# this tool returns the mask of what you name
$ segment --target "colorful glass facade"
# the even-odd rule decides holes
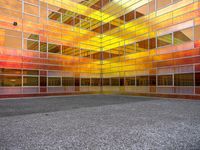
[[[200,0],[10,0],[0,0],[0,97],[7,97],[67,94],[92,93],[137,94],[138,95],[150,95],[171,97],[200,98]]]

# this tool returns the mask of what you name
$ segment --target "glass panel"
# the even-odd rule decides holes
[[[148,15],[148,4],[147,4],[145,5],[144,5],[139,8],[135,10],[135,14],[136,18],[139,18],[146,15],[147,13]]]
[[[4,39],[4,45],[3,46],[16,49],[22,49],[22,39],[17,37],[11,36],[7,36],[3,37],[0,37],[1,40],[1,38]],[[0,43],[1,46],[3,44],[1,43]]]
[[[127,22],[132,20],[135,19],[135,10],[134,10],[126,14],[125,15],[125,21]]]
[[[158,76],[158,85],[161,86],[172,86],[173,84],[173,80],[172,75],[162,75]]]
[[[157,0],[157,9],[161,9],[161,8],[165,7],[171,3],[171,0]]]
[[[57,77],[48,77],[48,86],[61,86],[61,78]]]
[[[69,13],[67,10],[66,14],[63,14],[62,17],[62,23],[73,26],[74,25],[74,21],[75,21],[73,16],[71,13],[71,15],[67,13]]]
[[[21,70],[15,69],[10,69],[0,68],[0,74],[13,74],[11,75],[16,74],[21,74],[23,72]]]
[[[166,34],[168,35],[164,35],[157,38],[157,47],[160,47],[170,45],[172,44],[172,34]]]
[[[100,78],[92,78],[91,81],[91,85],[94,86],[100,86],[101,83],[100,80],[101,82]]]
[[[38,6],[36,6],[25,3],[24,6],[24,12],[29,14],[38,16],[39,13]]]
[[[182,0],[173,0],[174,3]]]
[[[39,1],[40,0],[26,0],[24,1],[32,4],[38,5]]]
[[[126,81],[125,84],[127,86],[135,86],[135,77],[129,77],[125,78],[125,80]]]
[[[200,73],[195,73],[195,86],[200,86]]]
[[[148,49],[148,40],[143,40],[145,41],[136,42],[136,51],[138,52],[147,51]]]
[[[195,31],[194,32],[195,40],[200,40],[200,26],[195,26],[195,30],[194,28]]]
[[[111,78],[111,86],[119,86],[120,84],[119,85],[120,81],[119,78]]]
[[[0,78],[0,86],[21,86],[22,84],[22,77],[20,76],[9,76],[1,75]]]
[[[40,51],[43,52],[47,52],[47,43],[41,42],[40,43]]]
[[[155,0],[151,0],[149,3],[149,13],[151,13],[155,11]]]
[[[55,53],[60,53],[61,51],[61,46],[60,45],[52,44],[48,44],[48,52]]]
[[[148,86],[149,84],[149,77],[147,76],[139,76],[137,77],[136,78],[137,86]]]
[[[62,54],[65,55],[69,55],[74,56],[74,50],[75,48],[67,46],[64,46],[63,44],[62,49]]]
[[[151,38],[150,40],[149,38],[149,49],[155,49],[156,47],[156,39],[155,38]]]
[[[136,44],[134,42],[133,44],[127,45],[125,46],[126,50],[126,54],[130,54],[136,52]]]
[[[23,77],[23,86],[38,86],[38,77]]]
[[[103,78],[103,86],[109,86],[110,84],[110,79],[108,78]]]
[[[176,45],[177,44],[181,44],[187,42],[192,41],[193,37],[193,28],[189,28],[187,29],[175,32],[174,33],[174,44]]]
[[[155,75],[151,75],[149,78],[150,87],[151,86],[156,86],[156,76]]]
[[[63,77],[62,80],[62,85],[65,86],[75,86],[75,78],[71,77]]]
[[[25,38],[24,43],[24,49],[31,50],[39,50],[39,42],[38,41],[26,40]]]
[[[193,73],[188,73],[190,74],[175,74],[174,77],[174,85],[177,86],[193,86],[194,84]]]
[[[60,22],[61,22],[61,13],[49,10],[49,14],[48,18],[52,20],[54,20]]]
[[[75,78],[75,86],[80,86],[80,78]]]
[[[47,77],[40,77],[40,86],[47,86]]]
[[[39,71],[37,70],[23,70],[23,74],[26,75],[38,75],[39,73]]]
[[[124,86],[125,85],[125,81],[124,78],[120,78],[120,86]]]
[[[88,78],[82,78],[81,81],[81,86],[90,86],[90,79]]]
[[[24,33],[24,38],[35,40],[39,40],[39,35],[35,34],[32,34]]]

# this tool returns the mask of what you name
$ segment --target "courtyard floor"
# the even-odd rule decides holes
[[[168,150],[172,149],[181,150],[196,150],[200,149],[200,101],[196,100],[184,100],[148,97],[137,97],[113,95],[84,95],[80,96],[43,97],[33,98],[9,99],[0,100],[0,150],[86,150],[123,150],[136,149]]]

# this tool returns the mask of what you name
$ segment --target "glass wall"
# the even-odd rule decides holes
[[[98,1],[74,1],[68,0],[64,1],[60,0],[14,0],[10,1],[2,0],[0,2],[0,97],[3,95],[20,94],[38,94],[67,93],[95,92],[96,93],[100,92],[100,87],[101,63],[99,57],[101,55],[100,50],[101,41],[100,36],[100,32],[96,29],[101,26],[101,3]]]
[[[199,0],[76,0],[14,0],[10,1],[6,0],[0,0],[0,95],[23,94],[47,94],[99,93],[115,92],[124,93],[141,93],[173,95],[200,95],[200,39]]]
[[[116,92],[132,94],[136,94],[163,95],[167,96],[174,95],[198,95],[200,94],[199,80],[200,62],[200,50],[199,52],[200,42],[200,22],[198,18],[200,1],[196,0],[116,0],[111,0],[106,6],[102,8],[102,22],[109,24],[109,29],[102,30],[102,50],[103,54],[102,67],[102,75],[104,83],[103,88],[103,92]],[[117,81],[124,81],[124,85],[120,83],[120,85],[112,84],[113,77]],[[121,80],[122,77],[125,80]]]

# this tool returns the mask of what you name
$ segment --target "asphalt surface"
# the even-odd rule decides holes
[[[161,150],[200,150],[200,101],[186,100],[167,99],[148,97],[115,96],[111,95],[84,95],[82,96],[52,97],[15,99],[0,100],[0,150],[86,150],[127,150],[131,149],[136,150],[144,149]]]

